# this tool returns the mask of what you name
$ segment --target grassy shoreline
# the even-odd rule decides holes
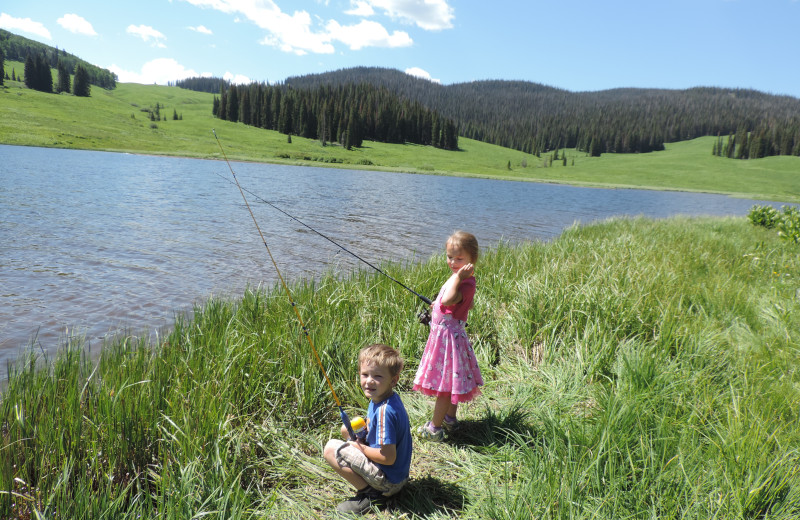
[[[800,257],[796,246],[741,218],[678,218],[664,220],[620,219],[569,229],[553,242],[500,246],[482,256],[478,272],[479,292],[469,329],[486,382],[480,399],[463,408],[464,427],[443,445],[416,442],[410,487],[378,518],[795,518],[800,512],[800,346]],[[320,456],[325,441],[338,430],[337,415],[324,382],[281,292],[275,289],[248,292],[240,301],[210,300],[190,318],[179,318],[155,351],[136,338],[123,338],[105,347],[97,364],[87,361],[80,344],[70,345],[43,371],[21,360],[1,397],[0,517],[138,518],[323,518],[348,490],[326,467]],[[355,381],[355,352],[364,344],[381,340],[400,349],[408,363],[399,389],[415,425],[430,413],[431,401],[408,391],[426,335],[416,320],[413,299],[386,279],[361,271],[343,279],[328,274],[317,281],[299,280],[290,287],[346,409],[356,414],[366,405]],[[435,293],[443,275],[441,258],[418,264],[386,266],[389,272],[424,294]]]
[[[559,158],[566,154],[567,166],[560,159],[550,163],[550,154],[536,156],[464,138],[459,139],[460,150],[453,152],[415,145],[394,145],[367,141],[362,148],[347,151],[340,146],[292,136],[291,143],[280,133],[214,119],[211,114],[213,95],[173,87],[121,83],[111,92],[94,87],[90,98],[40,93],[24,88],[20,82],[9,81],[0,90],[0,103],[4,108],[4,117],[0,119],[0,144],[54,147],[221,160],[222,156],[211,132],[214,127],[230,160],[323,167],[329,168],[333,176],[337,168],[363,169],[411,173],[475,177],[500,180],[554,183],[603,188],[670,190],[715,193],[737,197],[786,202],[800,202],[800,157],[772,157],[750,161],[732,160],[711,156],[715,136],[677,143],[667,143],[665,151],[646,154],[605,154],[601,157],[591,157],[574,149],[559,150]],[[153,122],[148,118],[149,112],[157,103],[168,120]],[[6,61],[6,71],[22,70],[22,63]],[[174,110],[182,120],[170,120]]]

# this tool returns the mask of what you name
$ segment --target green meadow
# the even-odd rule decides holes
[[[215,128],[225,152],[231,160],[266,162],[340,168],[359,168],[429,174],[469,176],[497,179],[564,183],[583,186],[714,192],[740,197],[790,202],[800,202],[800,158],[783,156],[749,161],[723,159],[710,154],[715,137],[706,137],[686,142],[666,144],[666,151],[648,154],[607,154],[595,159],[573,149],[559,150],[559,158],[566,154],[567,165],[560,160],[551,161],[551,154],[540,157],[464,138],[459,139],[460,151],[452,152],[416,145],[393,145],[367,141],[364,147],[348,151],[337,145],[322,146],[319,141],[293,137],[290,144],[286,135],[213,118],[211,114],[213,95],[171,87],[122,83],[111,92],[93,86],[91,98],[41,93],[25,89],[19,81],[7,81],[0,94],[3,116],[0,120],[0,144],[70,148],[219,159],[223,157],[211,131]],[[150,122],[149,111],[159,104],[163,121]],[[6,71],[20,73],[25,66],[18,62],[6,62]],[[182,120],[171,119],[176,111]]]
[[[800,516],[800,279],[798,246],[743,218],[675,218],[664,220],[620,219],[569,229],[551,243],[502,244],[482,255],[476,273],[479,289],[468,327],[486,383],[481,397],[460,409],[461,425],[444,444],[416,440],[410,484],[373,518],[576,519],[794,519]],[[55,358],[43,361],[35,348],[14,366],[0,402],[0,518],[217,518],[222,519],[325,518],[351,491],[322,460],[322,446],[339,431],[338,410],[281,288],[248,290],[239,301],[210,299],[190,316],[176,316],[174,327],[153,345],[131,335],[104,346],[98,361],[87,358],[82,342],[72,339]],[[356,352],[365,344],[382,341],[398,348],[408,362],[398,388],[415,427],[430,417],[432,401],[409,391],[427,333],[416,320],[416,299],[386,278],[363,270],[344,277],[323,274],[317,281],[299,280],[289,285],[339,397],[351,416],[363,413],[366,403],[357,385]],[[381,266],[389,273],[425,294],[434,294],[448,272],[438,256],[419,264]]]

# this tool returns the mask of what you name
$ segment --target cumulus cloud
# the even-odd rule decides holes
[[[65,29],[73,33],[91,36],[98,36],[90,22],[78,15],[70,13],[64,15],[60,18],[57,19],[57,23]]]
[[[376,22],[363,20],[358,25],[342,26],[334,21],[328,22],[327,29],[331,38],[340,41],[348,46],[352,50],[358,50],[365,47],[402,47],[409,46],[413,43],[411,38],[406,32],[400,31],[395,31],[390,35],[386,29],[380,24]]]
[[[275,47],[285,52],[304,56],[309,53],[322,54],[331,54],[335,52],[333,41],[339,41],[355,50],[369,46],[376,47],[404,47],[413,43],[408,33],[401,31],[390,32],[377,22],[364,21],[355,25],[344,26],[333,20],[326,23],[319,19],[315,22],[307,11],[295,11],[291,14],[283,12],[273,0],[183,0],[198,7],[214,9],[237,17],[242,16],[267,32],[259,43]],[[378,0],[356,0],[353,10],[347,12],[366,16]],[[429,2],[440,3],[445,0],[414,0],[418,2]]]
[[[226,72],[223,76],[223,80],[224,79],[234,84],[243,85],[252,83],[252,80],[248,77],[244,75],[239,74],[235,74],[235,75],[230,72]]]
[[[368,2],[359,0],[354,2],[351,2],[352,8],[345,11],[345,14],[362,17],[369,17],[374,15],[375,13],[372,7]]]
[[[306,11],[297,11],[291,16],[281,13],[273,13],[274,17],[266,16],[253,21],[261,28],[266,30],[270,33],[259,43],[276,47],[285,52],[303,55],[309,52],[320,54],[332,54],[335,50],[327,34],[313,31],[311,17]]]
[[[2,28],[14,32],[23,32],[32,34],[48,40],[52,39],[50,32],[44,25],[39,22],[34,21],[29,18],[16,18],[11,16],[6,13],[0,13],[0,28]]]
[[[209,35],[213,35],[213,32],[209,29],[202,25],[200,25],[196,27],[187,27],[191,30],[200,33]]]
[[[416,67],[412,67],[405,70],[405,73],[409,75],[428,80],[439,84],[442,82],[438,79],[433,79],[429,73],[423,69]]]
[[[165,85],[169,82],[198,76],[197,72],[191,69],[186,68],[175,60],[171,58],[160,58],[148,62],[143,65],[141,72],[137,72],[125,70],[115,65],[111,65],[108,69],[117,75],[119,82],[126,83],[157,84]]]
[[[166,37],[161,33],[150,26],[142,25],[137,26],[129,25],[125,31],[139,37],[144,41],[149,43],[152,39],[152,45],[163,48],[167,47],[162,40],[166,40]]]
[[[452,21],[454,17],[454,9],[448,5],[447,0],[363,0],[374,9],[382,10],[390,17],[407,23],[411,23],[425,30],[439,30],[453,28]]]

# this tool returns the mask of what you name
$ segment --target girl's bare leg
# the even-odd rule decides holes
[[[451,396],[448,392],[448,394],[442,394],[438,396],[435,403],[432,421],[433,426],[438,428],[442,426],[443,421],[446,413],[453,416],[451,412],[454,405],[450,402]]]

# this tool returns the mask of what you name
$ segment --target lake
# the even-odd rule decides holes
[[[214,295],[236,297],[248,286],[272,285],[278,278],[225,162],[100,152],[0,145],[0,376],[5,377],[7,363],[28,347],[52,354],[71,336],[85,337],[90,348],[99,348],[104,338],[121,329],[151,336],[173,321],[173,316]],[[575,222],[586,223],[619,215],[643,215],[660,218],[676,215],[745,215],[754,204],[779,204],[710,194],[581,188],[559,185],[353,170],[246,163],[231,163],[241,185],[259,197],[247,197],[282,274],[288,279],[316,276],[331,268],[343,273],[365,265],[258,198],[266,200],[377,266],[384,261],[419,261],[443,251],[444,241],[455,228],[472,231],[486,250],[501,241],[549,240]]]

